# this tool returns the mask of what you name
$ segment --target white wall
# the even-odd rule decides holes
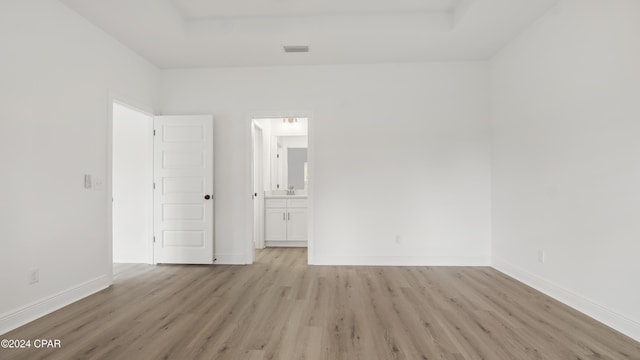
[[[280,144],[285,148],[307,148],[308,146],[308,138],[305,134],[305,136],[280,136],[278,139]]]
[[[564,0],[493,59],[493,257],[497,267],[640,340],[640,288],[637,283],[640,272],[640,140],[640,2],[633,0]],[[538,263],[537,250],[546,251],[546,263]]]
[[[113,115],[113,147],[112,154],[113,170],[112,174],[113,220],[113,261],[125,263],[151,263],[152,215],[152,202],[153,162],[152,141],[153,117],[119,104],[114,104]]]
[[[161,72],[163,114],[213,113],[216,119],[216,256],[220,262],[242,262],[246,260],[248,230],[247,223],[247,196],[249,127],[247,120],[254,112],[276,112],[280,110],[304,110],[313,112],[309,127],[311,153],[310,176],[314,188],[315,262],[321,264],[488,264],[490,253],[490,192],[488,67],[486,63],[448,63],[440,64],[368,65],[170,70]]]
[[[12,328],[105,286],[111,282],[111,263],[107,224],[107,184],[103,183],[103,190],[86,190],[83,186],[83,174],[93,174],[95,179],[107,180],[107,129],[110,110],[108,91],[149,106],[154,105],[158,70],[57,1],[43,0],[3,0],[0,6],[0,42],[2,49],[0,61],[0,185],[3,192],[0,208],[0,225],[2,232],[0,259],[0,284],[2,288],[0,299],[0,334]],[[27,285],[27,273],[32,268],[40,268],[40,282],[34,285]]]

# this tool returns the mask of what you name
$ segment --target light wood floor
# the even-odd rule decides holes
[[[546,359],[640,359],[640,344],[490,268],[414,267],[322,267],[306,266],[306,249],[268,249],[258,252],[256,265],[248,266],[182,266],[118,265],[112,287],[0,337],[6,339],[62,339],[62,348],[50,350],[0,350],[0,359],[260,359],[453,359]]]

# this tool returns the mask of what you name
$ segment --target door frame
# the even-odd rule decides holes
[[[107,93],[107,135],[106,148],[107,160],[105,172],[106,176],[105,185],[106,192],[105,197],[107,209],[107,235],[108,241],[107,262],[107,266],[112,269],[109,275],[109,283],[113,283],[113,121],[113,104],[118,104],[151,117],[148,131],[150,143],[150,147],[149,151],[150,157],[149,161],[153,165],[153,124],[154,110],[150,107],[141,102],[118,93],[108,90]],[[153,197],[151,197],[148,206],[150,216],[147,224],[148,244],[147,254],[149,264],[155,264],[153,250]],[[149,191],[153,192],[153,169],[149,175]]]
[[[314,198],[315,156],[314,147],[315,143],[314,134],[315,122],[312,111],[299,110],[301,111],[257,111],[249,113],[246,118],[244,126],[245,140],[245,191],[249,196],[245,196],[245,221],[246,225],[245,240],[245,264],[253,264],[255,248],[253,236],[254,234],[253,182],[254,177],[253,170],[253,120],[263,118],[284,118],[291,117],[308,118],[308,123],[307,137],[308,143],[308,157],[307,161],[309,170],[308,177],[308,208],[307,218],[308,222],[307,237],[307,252],[308,256],[307,263],[311,265],[315,264],[314,217]]]
[[[256,162],[255,155],[259,155],[258,167],[260,171],[259,177],[254,173],[252,173],[254,184],[253,190],[255,193],[256,187],[256,180],[258,183],[258,187],[257,200],[255,197],[253,202],[254,212],[254,232],[253,236],[254,240],[254,246],[257,248],[265,248],[265,241],[264,224],[265,220],[264,211],[264,171],[265,173],[264,164],[264,132],[262,127],[254,121],[252,121],[252,135],[253,139],[252,142],[253,154],[252,161],[254,164],[253,171],[256,167]],[[255,206],[262,204],[262,214],[258,216],[258,222],[255,218]],[[256,129],[260,131],[261,136],[258,138]],[[260,227],[256,229],[256,223]],[[256,148],[258,144],[260,148]]]

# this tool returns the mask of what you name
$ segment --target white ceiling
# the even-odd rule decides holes
[[[161,68],[324,64],[483,60],[488,58],[555,4],[559,0],[108,0],[59,0]],[[285,45],[309,45],[310,53],[285,54],[281,48]]]

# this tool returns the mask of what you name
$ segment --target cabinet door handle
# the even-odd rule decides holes
[[[283,221],[286,221],[286,215],[283,211]]]

